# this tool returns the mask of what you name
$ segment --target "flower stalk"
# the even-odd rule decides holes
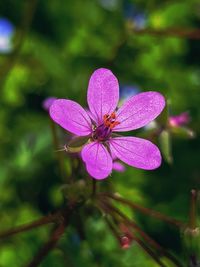
[[[171,261],[175,266],[179,267],[183,267],[183,266],[174,256],[169,253],[163,248],[155,241],[148,235],[143,231],[140,228],[133,220],[131,220],[124,214],[118,209],[111,204],[110,202],[105,200],[104,198],[100,197],[99,202],[100,205],[105,212],[109,214],[115,218],[118,216],[119,220],[128,227],[130,227],[133,229],[134,233],[134,237],[138,238],[139,241],[141,237],[144,241],[144,242],[148,244],[148,247],[152,247],[154,249],[153,250],[157,251]],[[141,245],[143,244],[143,240],[140,244]]]
[[[26,267],[34,267],[39,266],[42,261],[44,258],[49,252],[51,250],[56,246],[59,240],[64,233],[66,226],[66,222],[64,222],[58,226],[52,234],[50,238],[38,253],[31,262],[26,265]]]
[[[41,218],[33,222],[22,225],[17,227],[13,229],[8,230],[0,233],[0,239],[8,238],[9,237],[16,234],[31,230],[35,228],[59,221],[61,217],[61,212],[57,212],[59,213],[51,214],[49,215]]]
[[[191,192],[191,200],[190,209],[189,222],[189,226],[191,230],[194,230],[196,227],[196,207],[197,193],[195,189],[192,189]]]
[[[128,206],[133,209],[135,209],[144,214],[152,217],[163,221],[175,226],[179,228],[185,228],[186,226],[186,224],[182,223],[182,222],[172,218],[163,214],[148,208],[146,208],[135,203],[129,200],[128,200],[116,195],[107,193],[102,193],[102,195],[106,197],[117,201]]]

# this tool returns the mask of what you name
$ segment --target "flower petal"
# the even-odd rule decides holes
[[[92,142],[91,144],[85,145],[81,153],[82,158],[86,165],[87,170],[90,175],[96,179],[103,179],[107,177],[111,173],[112,169],[112,159],[109,153],[105,147],[105,146],[98,142]]]
[[[118,172],[124,172],[126,168],[125,167],[121,162],[115,161],[113,163],[113,170],[117,171]]]
[[[108,114],[109,114],[115,110],[117,106],[117,104],[119,100],[119,86],[117,78],[114,75],[110,70],[102,68],[95,70],[91,77],[89,83],[88,88],[87,99],[90,110],[92,114],[95,119],[96,123],[100,124],[102,122],[103,116],[103,115]]]
[[[85,136],[90,134],[92,130],[91,129],[92,127],[90,118],[86,111],[77,103],[73,101],[65,99],[59,99],[54,101],[50,108],[50,115],[53,120],[62,127],[68,131],[79,136]]]
[[[116,120],[121,123],[117,125],[113,130],[114,131],[122,131],[120,132],[127,131],[137,129],[144,126],[156,118],[162,111],[165,105],[165,100],[163,96],[159,93],[157,92],[144,92],[132,97],[127,101],[125,103],[117,112],[116,115]]]
[[[159,150],[156,145],[155,145],[149,141],[144,139],[133,137],[115,137],[117,138],[112,138],[109,143],[110,143],[110,148],[112,153],[113,153],[122,161],[131,166],[138,168],[149,170],[154,169],[159,167],[161,163],[161,155]]]

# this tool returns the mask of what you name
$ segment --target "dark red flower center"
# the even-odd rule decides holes
[[[121,123],[117,121],[116,120],[116,116],[115,112],[113,112],[109,115],[110,114],[105,114],[103,117],[103,123],[94,129],[93,136],[92,136],[95,140],[102,141],[106,141],[111,135],[113,128],[117,125]]]

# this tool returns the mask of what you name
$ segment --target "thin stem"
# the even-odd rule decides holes
[[[103,203],[103,206],[110,210],[110,212],[113,212],[117,214],[123,219],[123,223],[124,223],[130,226],[134,229],[135,229],[137,233],[139,233],[144,240],[157,250],[163,255],[167,258],[171,260],[177,267],[182,267],[182,265],[174,256],[169,253],[156,242],[148,235],[140,229],[138,225],[134,222],[131,220],[124,214],[119,210],[109,203],[104,200],[101,200],[100,204]]]
[[[190,210],[189,221],[189,225],[190,229],[195,229],[196,227],[196,206],[197,194],[196,190],[192,189],[191,192],[191,199]]]
[[[153,247],[158,250],[160,250],[162,249],[159,244],[158,244],[152,239],[144,232],[142,231],[136,223],[131,220],[124,214],[119,210],[109,203],[103,201],[104,205],[111,211],[109,212],[113,212],[117,214],[122,218],[124,223],[127,224],[137,231],[144,239],[145,240]]]
[[[23,232],[30,230],[34,228],[36,228],[50,223],[54,223],[58,220],[61,215],[61,213],[59,212],[52,215],[49,215],[41,218],[33,222],[26,224],[20,226],[13,229],[8,230],[1,233],[0,234],[0,239],[9,237],[10,236]]]
[[[150,248],[146,246],[144,242],[137,237],[132,235],[131,236],[132,240],[133,240],[138,243],[139,246],[152,258],[157,262],[159,266],[164,267],[166,267],[166,265],[165,265],[161,262],[157,256]],[[120,244],[120,236],[117,230],[113,225],[108,219],[107,217],[104,217],[104,219],[108,226],[111,231],[116,238],[119,242]]]
[[[148,208],[143,207],[131,201],[130,201],[118,196],[106,193],[101,194],[106,197],[110,198],[117,201],[129,206],[131,208],[136,209],[142,213],[149,216],[153,217],[157,219],[159,219],[168,223],[174,225],[178,227],[186,227],[186,224],[183,223],[179,221],[168,216],[162,214],[158,212]]]
[[[59,141],[58,137],[55,123],[50,119],[50,126],[52,134],[53,142],[54,147],[55,151],[59,149]],[[64,163],[64,161],[63,152],[58,151],[60,152],[56,153],[57,155],[57,159],[59,166],[60,174],[63,179],[64,180],[65,180]]]
[[[85,203],[83,202],[78,204],[71,202],[66,208],[61,211],[60,212],[61,217],[60,218],[60,222],[58,226],[52,234],[50,238],[40,250],[38,253],[30,263],[25,266],[28,267],[34,267],[39,266],[39,265],[45,257],[50,251],[50,250],[54,248],[61,237],[64,233],[65,229],[69,223],[70,218],[74,211],[78,209],[75,208],[79,208]]]
[[[25,266],[30,267],[34,267],[39,266],[39,265],[47,254],[48,254],[50,250],[54,248],[59,240],[63,234],[65,230],[67,224],[63,223],[59,225],[52,234],[50,238],[42,248],[39,252],[34,258],[28,265]]]
[[[176,29],[172,28],[164,29],[161,30],[149,28],[143,29],[136,29],[133,27],[129,27],[129,29],[133,34],[140,35],[146,35],[144,34],[150,35],[168,37],[186,38],[191,39],[196,39],[196,40],[200,39],[200,29],[181,29],[183,28]]]
[[[157,263],[162,267],[166,267],[159,259],[157,255],[148,247],[147,247],[141,239],[135,236],[131,235],[132,239],[136,241],[149,256],[154,259],[156,263]],[[120,238],[119,234],[115,228],[105,216],[106,223],[108,224],[108,225],[110,229],[118,241],[120,242]],[[107,203],[101,202],[100,205],[102,208],[106,213],[106,214],[110,214],[110,213],[112,210],[113,209],[119,216],[118,212],[116,212],[115,208],[107,205]],[[129,226],[131,225],[126,221],[128,220],[124,220],[123,223]],[[135,229],[136,227],[135,223],[133,228]],[[121,212],[120,215],[124,216],[123,215]],[[133,226],[132,224],[131,226]],[[138,231],[138,228],[137,229]]]
[[[95,197],[96,196],[97,186],[97,181],[94,179],[92,179],[92,197]]]
[[[141,247],[149,256],[155,260],[155,262],[157,262],[159,266],[163,267],[167,267],[166,265],[161,262],[163,261],[159,261],[161,260],[157,257],[156,253],[153,252],[155,251],[153,251],[147,246],[146,245],[143,241],[136,237],[134,237],[134,239]]]
[[[107,216],[104,216],[104,219],[106,223],[116,239],[120,242],[120,236],[116,228],[115,226],[114,228],[114,226],[110,221]]]

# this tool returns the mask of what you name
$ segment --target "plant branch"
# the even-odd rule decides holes
[[[152,250],[147,246],[145,244],[140,238],[135,236],[131,235],[131,238],[137,242],[140,246],[151,258],[155,260],[155,262],[159,264],[159,266],[164,267],[166,267],[160,260],[153,250]],[[139,232],[139,228],[132,222],[134,225],[134,226],[127,222],[128,221],[124,219],[125,214],[124,216],[122,213],[119,214],[117,209],[116,209],[113,207],[107,205],[107,203],[101,202],[100,205],[104,211],[108,214],[113,211],[117,213],[118,215],[123,216],[123,223],[129,226],[131,226]],[[118,232],[112,224],[105,218],[106,222],[108,225],[108,226],[118,241],[120,242],[120,237]],[[143,235],[140,232],[141,236]]]
[[[56,126],[54,122],[50,119],[49,119],[51,131],[52,133],[53,145],[56,152],[59,148],[59,142]],[[66,182],[66,180],[64,168],[64,157],[63,152],[59,151],[56,154],[59,167],[60,174],[63,179],[64,182]]]
[[[140,239],[132,234],[131,236],[132,240],[133,240],[138,243],[138,244],[149,256],[155,260],[155,262],[157,262],[159,266],[164,267],[166,267],[167,266],[163,264],[157,256],[155,252],[152,250]],[[119,234],[117,230],[108,219],[106,216],[104,219],[108,226],[111,231],[119,242],[120,244],[120,239],[121,239]]]
[[[50,250],[54,248],[59,240],[63,234],[65,230],[66,226],[66,223],[64,222],[58,226],[52,234],[50,238],[38,253],[31,262],[27,265],[25,266],[30,267],[34,267],[39,266],[39,265],[47,254],[48,254]]]
[[[156,261],[158,265],[162,267],[167,267],[157,256],[155,252],[148,247],[143,241],[136,237],[134,237],[134,239],[138,244],[149,256],[155,260],[155,263]]]
[[[96,195],[97,187],[97,183],[96,179],[92,179],[92,197],[95,197]]]
[[[0,239],[6,238],[13,235],[23,232],[39,227],[50,223],[54,223],[58,220],[61,215],[61,213],[59,212],[57,213],[43,217],[33,222],[19,226],[13,229],[8,230],[0,233]]]
[[[189,224],[190,229],[195,229],[196,227],[196,206],[197,194],[196,190],[192,189],[194,190],[191,190],[191,200],[190,209]]]
[[[101,200],[100,205],[103,204],[102,207],[104,210],[109,209],[111,213],[112,212],[113,212],[117,214],[123,219],[123,223],[127,225],[132,227],[143,239],[155,249],[157,250],[163,255],[167,258],[171,260],[177,267],[182,267],[182,265],[174,256],[169,253],[156,242],[148,235],[143,231],[140,228],[136,223],[131,220],[124,214],[119,210],[113,206],[113,205],[108,202],[105,202],[105,200]]]
[[[102,193],[100,194],[106,197],[110,198],[117,201],[129,206],[129,207],[137,210],[146,215],[153,217],[157,219],[159,219],[168,223],[176,226],[177,227],[186,227],[186,224],[183,223],[179,221],[168,216],[162,214],[158,212],[148,208],[143,207],[129,200],[127,200],[121,197],[114,195],[106,193]]]

